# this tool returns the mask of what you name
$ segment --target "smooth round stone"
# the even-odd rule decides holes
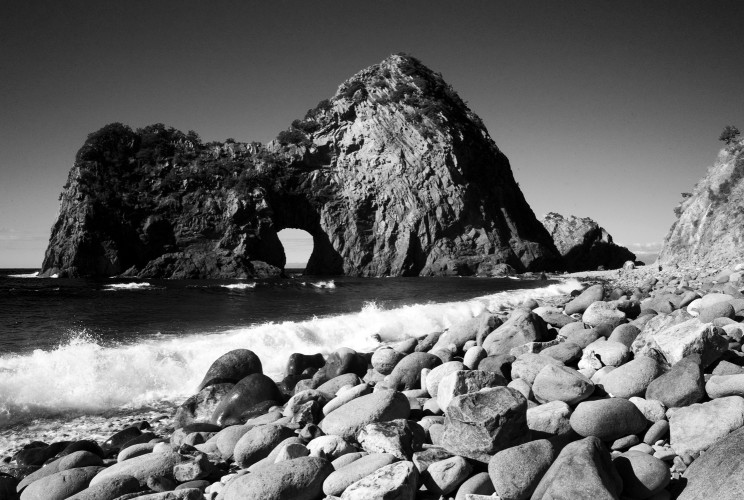
[[[323,492],[327,495],[340,496],[349,485],[373,473],[382,467],[392,464],[397,460],[393,455],[382,453],[374,453],[362,457],[343,467],[337,469],[327,477],[323,484]]]
[[[430,464],[426,470],[422,475],[422,480],[428,491],[441,495],[446,495],[454,490],[463,482],[468,478],[474,467],[461,456],[455,456],[450,458]]]
[[[369,454],[366,452],[354,452],[342,456],[332,461],[332,463],[334,470],[338,470],[343,467],[344,467],[361,458]]]
[[[608,340],[618,342],[623,344],[630,348],[633,342],[640,333],[640,328],[628,323],[626,324],[622,324],[616,327],[611,334]]]
[[[636,435],[630,435],[625,437],[617,439],[611,444],[610,449],[613,450],[625,450],[630,448],[640,443],[640,438]]]
[[[94,486],[91,486],[68,498],[67,500],[113,500],[130,493],[134,493],[140,490],[140,485],[138,480],[131,476],[122,475],[110,477],[107,481],[101,483]]]
[[[669,434],[669,425],[668,421],[664,420],[658,420],[647,430],[643,438],[643,442],[647,444],[651,445],[662,439],[667,438]]]
[[[709,378],[705,385],[705,391],[711,399],[719,398],[729,396],[744,396],[744,374],[737,374],[733,375],[714,375]]]
[[[466,369],[465,365],[459,361],[451,361],[435,367],[426,375],[425,382],[426,389],[432,398],[436,398],[438,393],[439,384],[444,377],[454,372]]]
[[[371,360],[371,364],[376,371],[384,375],[389,375],[400,360],[404,358],[405,354],[388,347],[384,347],[376,350],[373,354]]]
[[[554,401],[563,401],[570,405],[574,405],[587,398],[594,392],[594,384],[586,377],[574,369],[564,366],[546,365],[538,374],[532,386],[532,390],[537,401],[543,403]]]
[[[661,368],[656,360],[649,357],[641,356],[614,369],[603,377],[601,382],[605,391],[610,395],[614,397],[626,398],[643,396],[650,383],[661,374]]]
[[[477,369],[478,365],[482,359],[485,359],[488,355],[486,351],[483,347],[479,346],[473,346],[468,349],[465,354],[463,358],[463,364],[469,369],[473,370]]]
[[[568,315],[578,313],[582,313],[593,303],[597,301],[601,301],[604,295],[604,289],[603,285],[599,284],[597,285],[593,285],[584,290],[582,293],[565,305],[564,312]]]
[[[663,403],[657,400],[647,399],[636,397],[632,397],[628,399],[635,405],[644,416],[648,422],[652,423],[666,419],[666,414],[667,408]]]
[[[722,293],[709,293],[700,298],[699,308],[702,309],[716,304],[723,303],[727,303],[731,302],[734,298],[733,296],[728,294]]]
[[[634,404],[623,398],[610,398],[592,401],[586,401],[579,403],[570,418],[570,426],[582,437],[595,436],[604,441],[612,441],[633,434],[638,434],[645,431],[647,420]]]
[[[636,451],[628,451],[613,460],[613,464],[623,480],[623,495],[642,500],[649,498],[662,490],[669,484],[671,477],[669,466],[662,461],[648,454]]]
[[[547,365],[562,365],[561,362],[551,357],[545,356],[541,354],[526,353],[519,356],[512,364],[512,380],[517,379],[523,379],[529,384],[533,384],[536,377],[541,370]]]
[[[335,397],[322,407],[322,411],[323,415],[327,415],[350,401],[358,397],[371,393],[372,389],[369,384],[364,383],[345,389],[341,389]]]
[[[645,395],[647,399],[660,401],[669,408],[687,406],[700,401],[705,395],[703,374],[700,365],[701,359],[699,355],[691,355],[680,360],[666,373],[655,379],[649,384]]]
[[[274,463],[293,459],[302,457],[309,456],[310,452],[306,446],[300,443],[289,443],[284,445],[283,445],[277,454],[274,460]]]
[[[613,329],[625,321],[626,317],[625,313],[619,310],[616,303],[610,302],[597,301],[591,304],[585,311],[582,316],[582,321],[588,326],[596,327],[602,324],[608,324]]]
[[[310,455],[325,458],[330,461],[332,461],[346,454],[355,452],[357,450],[341,436],[331,435],[317,437],[306,444]]]
[[[584,349],[582,357],[578,364],[578,368],[591,367],[598,370],[605,366],[619,366],[625,363],[629,359],[631,352],[629,348],[623,344],[613,341],[608,341],[603,338],[600,338]]]
[[[220,383],[236,383],[247,376],[256,373],[262,373],[262,365],[258,355],[247,349],[235,349],[221,356],[213,362],[198,387],[199,391],[208,386]]]
[[[374,393],[356,398],[330,413],[320,422],[319,427],[324,433],[338,435],[346,439],[355,439],[360,430],[369,423],[388,421],[400,418],[407,419],[410,413],[410,405],[407,397],[400,392],[388,390],[382,390]]]
[[[582,346],[570,341],[566,341],[556,345],[546,348],[539,353],[542,355],[551,357],[565,364],[570,364],[580,359],[582,354]]]
[[[533,393],[531,385],[523,379],[516,379],[508,383],[506,387],[514,389],[518,391],[528,400],[533,399]]]
[[[718,318],[734,318],[735,314],[735,310],[731,304],[727,302],[722,302],[706,307],[700,309],[698,319],[703,323],[709,323]]]
[[[466,495],[480,495],[489,496],[496,492],[488,473],[486,472],[482,472],[474,475],[461,484],[457,491],[455,498],[455,500],[466,500]]]
[[[84,490],[88,487],[92,478],[103,469],[99,466],[88,466],[84,467],[74,468],[61,471],[39,479],[31,483],[25,488],[21,494],[22,500],[64,500],[75,494]]]
[[[528,427],[532,432],[533,438],[548,438],[559,435],[564,435],[571,432],[570,422],[569,421],[571,412],[570,408],[565,402],[559,401],[554,401],[527,409],[526,415]]]
[[[107,480],[113,476],[128,475],[136,478],[142,486],[146,485],[148,477],[153,476],[169,478],[173,477],[173,467],[181,463],[186,460],[179,453],[170,452],[165,453],[152,453],[139,456],[110,466],[99,473],[90,481],[91,487]]]
[[[247,498],[307,500],[313,500],[322,496],[322,486],[327,477],[333,472],[333,467],[327,460],[317,457],[302,457],[296,459],[279,462],[253,472],[239,476],[227,483],[222,491],[221,496],[222,500],[243,500]]]
[[[569,342],[579,345],[582,349],[594,342],[599,338],[599,334],[592,328],[586,328],[584,324],[580,322],[576,322],[561,328],[559,335],[564,338]]]
[[[358,386],[361,382],[358,376],[354,373],[345,373],[340,375],[339,375],[332,378],[319,385],[316,390],[320,393],[325,395],[327,399],[332,400],[343,387],[350,386]]]
[[[220,427],[242,422],[241,417],[242,413],[254,406],[265,401],[278,401],[282,399],[282,395],[272,379],[260,373],[254,373],[243,378],[222,398],[216,407],[210,421]]]
[[[286,439],[294,436],[294,431],[284,426],[271,424],[254,427],[244,434],[236,444],[234,450],[234,455],[235,463],[244,468],[248,467],[262,459],[267,457],[274,448]]]
[[[500,451],[492,457],[488,465],[488,472],[497,495],[504,499],[518,499],[529,498],[534,491],[542,477],[549,468],[556,456],[556,451],[552,443],[546,439],[541,439]]]
[[[385,385],[392,389],[401,389],[405,390],[421,388],[421,372],[423,368],[427,368],[431,369],[442,364],[441,359],[433,354],[421,352],[413,352],[400,360],[395,366],[392,372],[385,379]]]

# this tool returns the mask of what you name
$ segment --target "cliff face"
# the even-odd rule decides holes
[[[573,271],[595,270],[601,266],[607,269],[615,269],[621,267],[627,261],[635,261],[635,255],[626,248],[613,243],[611,235],[590,218],[579,218],[574,216],[564,217],[559,214],[550,212],[543,218],[542,223],[550,234],[563,260],[566,270]]]
[[[306,271],[311,274],[392,275],[488,274],[497,264],[508,264],[520,271],[559,267],[559,257],[544,227],[538,222],[514,180],[507,158],[499,151],[480,121],[441,77],[408,56],[392,56],[380,64],[367,68],[342,84],[333,98],[322,102],[266,146],[231,142],[202,144],[193,132],[186,134],[158,125],[135,131],[113,124],[90,136],[79,153],[63,194],[59,218],[54,226],[41,272],[71,276],[107,276],[124,273],[145,277],[240,277],[276,275],[286,261],[276,233],[285,228],[301,228],[311,234],[315,245]]]
[[[732,263],[740,263],[744,258],[744,139],[721,150],[715,163],[693,189],[692,193],[683,193],[683,199],[675,209],[678,219],[672,226],[665,238],[658,260],[662,266],[678,266],[684,268],[715,266],[720,268]]]

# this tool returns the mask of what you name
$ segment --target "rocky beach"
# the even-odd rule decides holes
[[[744,436],[744,359],[741,352],[744,266],[684,270],[627,265],[621,270],[571,274],[583,284],[570,294],[528,300],[509,311],[488,311],[439,331],[361,352],[340,347],[327,356],[290,354],[283,378],[275,381],[263,374],[261,360],[248,349],[231,350],[215,360],[192,397],[175,409],[163,408],[110,421],[95,434],[67,439],[65,434],[47,435],[44,441],[22,442],[1,465],[4,498],[37,499],[365,499],[370,498],[479,500],[489,498],[511,499],[588,498],[659,499],[734,498],[741,487],[741,443]]]

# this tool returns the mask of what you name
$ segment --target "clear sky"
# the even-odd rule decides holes
[[[408,52],[442,75],[483,119],[497,144],[509,158],[516,178],[538,217],[549,211],[592,217],[630,249],[660,243],[674,219],[672,208],[714,161],[721,144],[716,139],[726,124],[744,125],[744,2],[738,1],[471,0],[467,1],[317,1],[64,0],[3,0],[0,38],[0,267],[39,267],[58,205],[58,197],[76,152],[89,132],[117,120],[136,128],[158,122],[199,133],[205,140],[270,140],[352,74],[396,52]]]

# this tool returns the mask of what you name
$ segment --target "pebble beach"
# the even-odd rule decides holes
[[[341,346],[327,355],[290,354],[281,377],[264,375],[262,359],[248,349],[234,349],[215,359],[192,396],[179,405],[165,404],[116,413],[70,418],[53,427],[44,425],[5,429],[0,435],[7,448],[0,470],[0,498],[17,499],[328,499],[453,499],[457,500],[573,498],[662,499],[731,498],[741,485],[741,443],[744,438],[744,359],[741,350],[744,279],[739,265],[724,269],[660,269],[656,266],[633,267],[630,263],[624,269],[554,276],[571,285],[558,294],[525,296],[513,307],[483,311],[444,330],[379,345],[364,352]],[[723,456],[729,466],[719,467]]]

